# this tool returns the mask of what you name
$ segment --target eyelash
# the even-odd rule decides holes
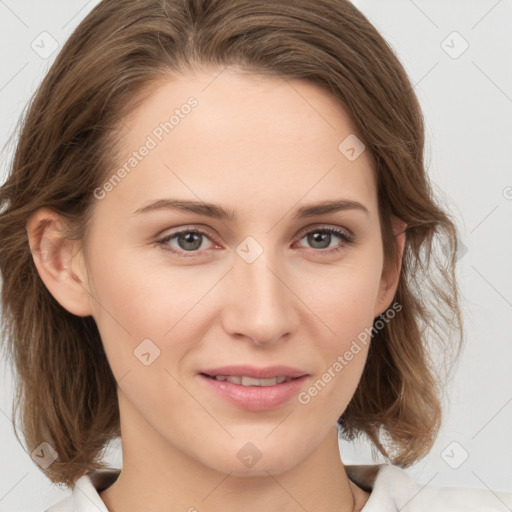
[[[353,234],[349,234],[336,228],[328,227],[318,227],[302,233],[299,240],[312,233],[329,233],[337,236],[343,241],[342,245],[331,249],[311,249],[316,253],[322,256],[330,256],[344,249],[345,247],[354,243],[356,238]],[[201,251],[189,251],[189,255],[185,252],[174,249],[170,249],[167,243],[174,238],[182,234],[189,234],[191,233],[205,236],[216,243],[208,232],[193,228],[188,229],[183,229],[167,235],[165,237],[158,240],[156,242],[162,249],[172,253],[177,256],[187,258],[197,256]]]

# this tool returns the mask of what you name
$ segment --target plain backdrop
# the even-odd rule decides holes
[[[409,74],[423,108],[427,133],[426,161],[431,178],[458,223],[462,248],[457,266],[463,294],[466,331],[466,346],[447,389],[444,423],[434,448],[424,460],[407,470],[418,482],[446,486],[453,485],[512,492],[512,333],[512,97],[512,0],[360,0],[355,2],[392,46]],[[97,4],[98,0],[0,0],[0,146],[4,145],[15,128],[19,115],[68,36],[85,15]],[[71,491],[52,485],[14,437],[11,421],[12,377],[5,363],[0,361],[0,455],[0,512],[40,512]],[[363,441],[351,444],[341,440],[340,448],[344,463],[373,463],[369,445]],[[118,445],[113,445],[107,456],[112,465],[120,467],[122,460]],[[3,183],[12,149],[9,145],[2,155],[0,174]]]

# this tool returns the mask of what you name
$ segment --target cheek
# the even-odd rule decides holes
[[[317,341],[315,345],[323,363],[315,380],[303,396],[301,403],[310,405],[315,409],[327,411],[334,422],[347,406],[356,388],[364,368],[371,340],[371,330],[373,323],[374,306],[378,290],[380,269],[375,261],[370,256],[365,265],[363,257],[357,263],[342,265],[329,275],[317,276],[317,287],[312,287],[310,280],[308,288],[304,282],[303,291],[308,305],[320,322],[321,326],[314,337]]]
[[[94,298],[92,302],[94,317],[102,338],[106,353],[116,378],[122,376],[129,370],[140,365],[139,352],[145,353],[149,352],[152,360],[159,364],[167,357],[166,348],[173,346],[173,358],[179,359],[180,346],[186,347],[187,340],[197,338],[201,323],[197,317],[202,311],[201,299],[219,277],[204,275],[200,278],[194,276],[193,267],[174,268],[156,265],[146,265],[132,256],[117,254],[106,250],[90,264],[94,279],[92,293]],[[117,261],[117,265],[105,264],[111,261]],[[179,333],[186,333],[181,338]]]
[[[337,267],[316,272],[315,277],[304,272],[297,278],[295,290],[300,298],[304,301],[323,327],[322,339],[329,340],[329,334],[332,342],[326,345],[339,350],[353,338],[373,323],[375,303],[377,299],[380,279],[380,268],[371,256],[366,258],[362,257],[354,261],[343,262]]]
[[[318,372],[310,384],[298,398],[311,415],[316,415],[325,419],[326,424],[335,424],[348,405],[356,389],[364,369],[371,340],[371,328],[373,324],[372,308],[368,304],[371,300],[375,288],[369,284],[365,287],[360,283],[359,287],[343,289],[324,298],[325,302],[317,304],[318,311],[321,311],[322,322],[330,328],[322,327],[322,336],[316,336],[316,350],[321,358],[321,363],[318,367]]]

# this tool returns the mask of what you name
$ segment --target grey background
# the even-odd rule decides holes
[[[464,247],[458,265],[464,301],[464,316],[467,332],[466,347],[448,387],[444,422],[435,446],[425,459],[407,470],[416,480],[433,485],[462,486],[512,492],[512,378],[510,370],[512,359],[512,337],[510,326],[512,307],[512,124],[512,0],[354,0],[356,4],[369,18],[393,47],[410,75],[423,108],[427,132],[426,160],[434,185],[458,222]],[[0,0],[0,147],[6,144],[16,125],[18,117],[57,53],[40,55],[51,50],[52,37],[59,48],[83,17],[97,4],[98,0]],[[12,377],[4,362],[0,363],[0,430],[0,511],[21,512],[41,511],[71,491],[53,486],[13,436],[11,423]],[[342,440],[340,447],[344,463],[373,463],[369,445],[363,441],[350,445]],[[3,181],[12,147],[8,144],[1,158],[0,173]],[[118,446],[113,445],[107,459],[119,467],[122,462]],[[497,510],[508,508],[497,500]]]

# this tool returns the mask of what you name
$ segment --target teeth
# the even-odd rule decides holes
[[[245,386],[271,386],[282,383],[292,379],[282,376],[273,378],[263,379],[258,379],[245,376],[214,376],[215,380],[224,381]]]

